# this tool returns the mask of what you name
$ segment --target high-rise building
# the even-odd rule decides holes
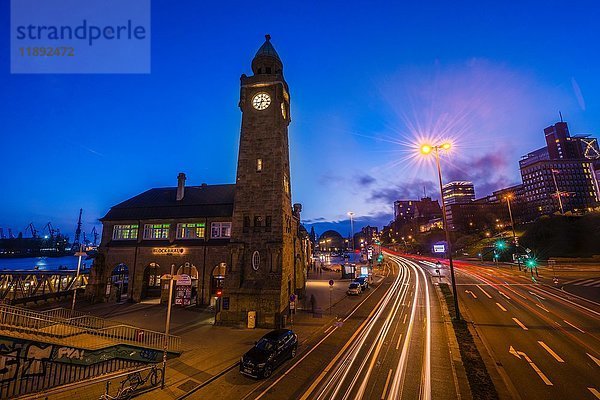
[[[472,182],[464,181],[454,181],[448,183],[444,185],[442,189],[444,201],[444,205],[455,204],[459,204],[472,202],[475,198],[474,186]]]
[[[544,129],[547,146],[523,156],[519,163],[523,184],[523,195],[528,206],[528,219],[533,219],[540,215],[558,212],[572,212],[579,213],[588,211],[600,205],[600,198],[596,170],[599,166],[600,156],[597,140],[587,135],[578,135],[571,137],[566,122],[561,121]]]

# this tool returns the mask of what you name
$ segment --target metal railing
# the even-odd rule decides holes
[[[53,309],[41,311],[41,313],[50,317],[62,320],[78,326],[87,327],[95,329],[101,329],[109,326],[124,325],[123,323],[107,319],[94,316],[78,311],[65,308],[55,308]]]
[[[160,350],[164,348],[165,340],[165,334],[163,333],[122,324],[98,329],[80,325],[69,320],[65,320],[39,312],[17,307],[5,305],[0,305],[0,329],[13,330],[52,337],[60,339],[82,335],[87,335],[91,338],[96,337],[115,343],[121,343]],[[181,338],[169,334],[167,349],[173,352],[180,352],[181,346]],[[94,340],[89,340],[91,345]]]

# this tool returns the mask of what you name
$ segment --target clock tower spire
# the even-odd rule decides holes
[[[295,250],[298,233],[299,216],[292,213],[288,134],[290,98],[288,86],[283,76],[283,64],[271,41],[270,35],[265,35],[266,39],[252,61],[253,76],[242,75],[239,106],[242,112],[242,118],[230,247],[231,255],[231,265],[225,280],[223,296],[228,298],[228,310],[221,309],[217,318],[219,324],[238,324],[247,320],[247,311],[256,311],[256,322],[258,326],[270,327],[279,326],[281,315],[286,313],[290,296],[304,287],[303,277],[299,283]]]

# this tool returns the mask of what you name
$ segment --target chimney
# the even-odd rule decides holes
[[[177,201],[181,201],[184,197],[185,184],[186,176],[184,173],[179,173],[177,179],[178,179],[177,194],[177,198],[176,196]]]

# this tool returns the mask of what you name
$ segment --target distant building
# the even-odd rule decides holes
[[[475,198],[474,186],[472,182],[464,181],[454,181],[448,183],[444,185],[442,189],[444,201],[444,204],[459,204],[472,202]]]
[[[578,135],[571,137],[566,122],[561,121],[544,129],[547,146],[523,156],[519,163],[523,184],[523,197],[528,206],[526,219],[532,220],[543,214],[549,214],[557,212],[566,212],[583,213],[600,206],[600,191],[598,187],[598,169],[600,169],[600,155],[597,140],[589,135]]]

